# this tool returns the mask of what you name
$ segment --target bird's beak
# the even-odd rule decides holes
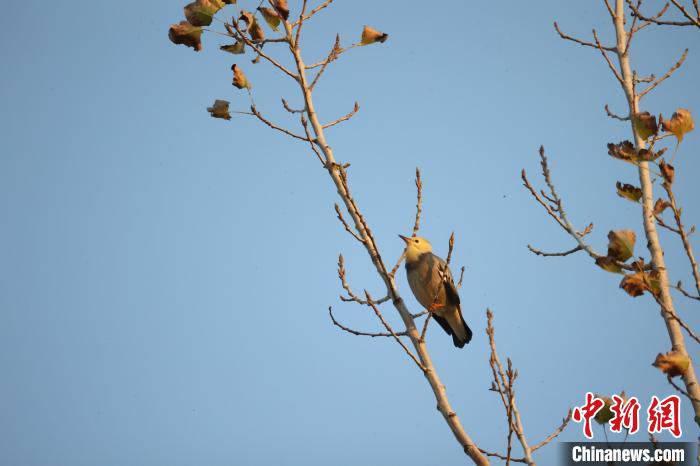
[[[399,234],[398,236],[405,242],[408,243],[410,240],[410,238]]]

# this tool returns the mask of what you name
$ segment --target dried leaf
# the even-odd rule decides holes
[[[635,297],[641,296],[647,289],[644,272],[637,272],[633,274],[628,274],[621,280],[620,287],[624,289],[630,296]]]
[[[664,211],[667,208],[671,207],[671,205],[669,201],[659,198],[655,203],[653,209],[653,213],[656,217],[657,216],[661,215]]]
[[[610,231],[608,235],[609,242],[608,247],[608,257],[624,262],[633,256],[636,236],[633,230],[617,230],[615,231]]]
[[[229,4],[236,4],[237,2],[237,0],[221,0],[224,2],[222,3]]]
[[[367,45],[378,42],[384,43],[388,38],[388,34],[379,31],[369,26],[365,25],[362,34],[361,41],[361,45]]]
[[[272,0],[272,4],[275,9],[284,20],[287,20],[289,16],[289,12],[288,1],[286,0]]]
[[[231,116],[229,112],[229,102],[225,100],[215,100],[215,101],[212,107],[208,107],[207,110],[211,115],[212,117],[230,120]]]
[[[251,60],[251,63],[254,64],[258,64],[260,61],[261,56],[258,53],[255,58]]]
[[[634,202],[639,202],[642,196],[642,190],[630,184],[624,184],[620,182],[616,182],[617,193],[619,196],[627,199]]]
[[[245,88],[250,90],[252,87],[246,77],[242,70],[234,63],[231,68],[233,72],[233,85],[239,89]]]
[[[665,354],[659,353],[652,365],[671,377],[682,375],[687,371],[690,361],[687,355],[684,355],[677,351],[671,351]]]
[[[666,184],[672,185],[674,180],[675,174],[675,170],[673,166],[665,162],[663,159],[659,165],[659,167],[662,175]]]
[[[259,42],[263,41],[265,37],[264,32],[262,28],[257,21],[253,21],[253,23],[248,27],[248,31],[251,37],[252,41]]]
[[[652,115],[648,112],[641,112],[634,115],[633,120],[634,127],[638,135],[643,139],[647,140],[650,136],[658,134],[658,127],[656,119],[656,116]]]
[[[227,52],[234,54],[241,54],[245,53],[245,43],[241,41],[237,41],[233,44],[220,46],[220,49]]]
[[[224,7],[224,3],[220,0],[198,0],[185,6],[184,9],[185,16],[188,22],[194,26],[208,26],[212,23],[213,17],[220,9]]]
[[[616,273],[623,273],[621,267],[614,258],[609,257],[598,257],[595,261],[596,265],[609,272]]]
[[[661,124],[664,131],[672,133],[678,139],[678,143],[682,142],[684,135],[694,129],[694,122],[689,110],[681,108],[678,108],[670,120],[662,120]]]
[[[609,143],[607,146],[609,155],[621,160],[633,163],[647,161],[653,161],[662,155],[666,149],[662,149],[657,152],[651,151],[653,150],[643,149],[637,150],[630,141],[627,140],[617,144]]]
[[[261,13],[264,19],[270,28],[274,31],[278,31],[281,20],[279,15],[274,9],[267,7],[259,7],[258,9]]]
[[[192,48],[196,51],[202,50],[201,40],[202,28],[200,27],[196,27],[185,21],[181,21],[180,23],[171,25],[169,31],[169,39],[176,44],[181,44]]]

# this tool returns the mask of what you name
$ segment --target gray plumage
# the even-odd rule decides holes
[[[410,238],[402,237],[407,244],[406,264],[407,280],[412,291],[417,300],[423,307],[432,312],[434,320],[444,329],[447,334],[452,336],[454,345],[461,348],[471,340],[472,332],[464,320],[461,309],[460,300],[450,269],[445,267],[445,261],[431,252],[432,248],[427,240],[414,237]],[[441,270],[444,270],[441,281]]]

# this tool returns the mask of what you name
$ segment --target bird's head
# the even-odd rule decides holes
[[[407,262],[413,262],[417,260],[419,256],[423,254],[432,252],[432,246],[430,242],[426,239],[421,237],[408,237],[401,235],[398,236],[406,243],[406,258]]]

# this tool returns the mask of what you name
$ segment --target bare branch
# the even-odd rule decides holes
[[[596,45],[599,50],[607,63],[610,69],[613,73],[618,81],[623,85],[623,79],[613,63],[606,53],[606,49],[601,45],[599,40],[595,29],[592,30],[593,34]]]
[[[517,370],[513,370],[511,358],[507,358],[507,371],[504,370],[497,353],[495,339],[495,330],[493,326],[493,313],[487,309],[487,333],[491,350],[490,360],[490,364],[494,378],[491,390],[498,391],[506,411],[509,432],[508,437],[506,459],[506,464],[509,464],[511,460],[511,439],[513,432],[517,436],[523,450],[525,463],[531,466],[535,466],[532,456],[532,450],[529,446],[525,436],[520,414],[515,399],[514,383],[518,376]]]
[[[692,295],[685,290],[682,286],[681,280],[680,282],[679,280],[677,284],[674,288],[681,292],[685,297],[695,300],[699,300],[700,302],[700,295],[696,296]]]
[[[415,176],[415,183],[417,196],[416,205],[416,211],[414,224],[412,232],[412,236],[416,236],[419,230],[420,226],[420,222],[422,210],[422,184],[420,168],[416,167]],[[390,272],[390,276],[394,277],[405,257],[406,249],[405,247],[402,253],[395,265]]]
[[[330,63],[338,58],[342,51],[340,44],[340,38],[337,33],[334,44],[326,59],[318,65],[321,67],[310,84],[309,89],[313,90],[318,81],[325,70]],[[311,65],[306,67],[306,69],[310,69],[315,67],[315,65]]]
[[[622,121],[627,121],[631,120],[629,115],[625,117],[621,117],[614,113],[610,110],[608,105],[606,103],[605,108],[605,110],[608,116],[614,119],[616,119]]]
[[[323,125],[324,130],[325,129],[334,126],[340,123],[348,120],[354,116],[359,110],[360,109],[359,104],[355,102],[353,110],[347,114],[342,117],[327,124]]]
[[[292,109],[284,98],[281,99],[284,109],[285,107],[285,110],[292,114],[297,113],[304,113],[305,111],[305,109],[301,109],[297,110],[298,109]]]
[[[570,250],[563,252],[559,252],[549,253],[539,250],[528,244],[527,247],[530,251],[537,255],[547,257],[561,257],[569,255],[582,250],[582,247],[579,245]]]
[[[383,317],[376,304],[372,299],[369,293],[365,289],[365,295],[369,306],[371,307],[386,329],[407,354],[423,372],[426,372],[426,368],[418,359],[408,348],[394,331],[388,323]]]
[[[671,67],[667,73],[660,78],[652,82],[649,86],[639,93],[639,99],[643,98],[643,97],[661,83],[670,77],[684,62],[686,58],[688,53],[688,49],[686,48],[679,60]]]
[[[268,126],[279,131],[284,133],[294,138],[304,141],[309,142],[313,142],[306,137],[298,135],[287,129],[280,127],[268,120],[259,113],[256,108],[255,105],[251,105],[251,113]]]
[[[686,396],[691,402],[694,401],[700,401],[693,397],[686,391],[684,390],[676,384],[673,382],[672,377],[667,375],[667,379],[668,383],[680,393]]]
[[[303,113],[300,118],[302,126],[304,129],[306,137],[309,142],[311,148],[317,157],[321,164],[325,166],[326,162],[316,146],[316,141],[312,137],[309,130],[307,121]]]
[[[633,15],[644,21],[648,24],[675,26],[695,26],[700,27],[700,24],[697,23],[698,19],[690,17],[690,21],[682,21],[662,20],[660,19],[668,10],[671,4],[667,2],[661,10],[656,15],[649,17],[647,17],[641,13],[637,7],[632,4],[631,0],[626,0],[631,10]]]
[[[677,226],[677,232],[681,238],[686,255],[688,258],[695,283],[696,291],[700,297],[700,272],[695,257],[694,252],[681,218],[681,210],[677,205],[676,199],[670,182],[664,181],[662,185],[668,196],[671,208],[673,212],[675,221]]]
[[[536,445],[531,448],[533,452],[546,445],[558,436],[566,427],[571,419],[572,413],[571,408],[568,412],[567,416],[563,419],[561,424],[555,431],[542,441]]]
[[[337,216],[337,217],[343,225],[346,231],[352,235],[359,242],[364,244],[364,239],[359,236],[356,232],[352,230],[344,218],[340,209],[339,205],[336,203],[334,205]]]
[[[335,318],[332,311],[332,306],[328,306],[329,314],[333,324],[338,327],[342,330],[357,336],[380,337],[393,337],[393,335],[389,333],[384,333],[380,332],[378,333],[374,333],[359,331],[350,328],[338,322]],[[398,336],[406,336],[406,332],[400,332],[395,334]]]
[[[312,10],[308,15],[304,16],[302,14],[302,19],[292,23],[292,27],[296,27],[302,20],[305,21],[311,18],[317,13],[330,5],[333,1],[334,0],[326,0],[326,1],[317,7]]]
[[[559,27],[557,22],[555,20],[554,27],[556,31],[562,39],[571,41],[580,44],[580,45],[594,48],[599,49],[599,45],[573,37],[564,33]],[[614,47],[602,47],[603,49],[611,52],[615,51]]]

